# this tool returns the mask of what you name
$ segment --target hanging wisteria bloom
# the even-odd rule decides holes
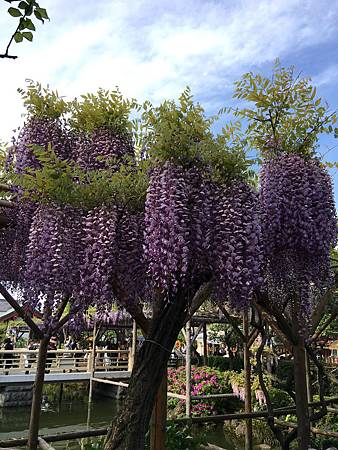
[[[35,146],[42,147],[46,152],[49,145],[60,159],[67,159],[70,155],[70,143],[62,121],[61,119],[48,117],[38,117],[31,115],[20,132],[18,138],[14,140],[13,146],[8,157],[13,160],[15,171],[20,173],[41,167],[41,163],[36,156],[34,152]]]
[[[11,165],[13,171],[18,174],[22,174],[41,167],[41,165],[34,152],[36,146],[40,147],[46,151],[48,147],[52,148],[56,155],[63,159],[68,158],[70,153],[69,140],[65,131],[63,122],[60,118],[44,116],[40,117],[30,114],[22,129],[10,148],[5,166],[5,170],[10,170]],[[13,196],[12,200],[13,208],[5,213],[9,220],[9,226],[0,230],[0,245],[2,257],[1,263],[2,269],[2,275],[1,279],[16,283],[23,281],[23,268],[25,264],[26,250],[29,239],[30,228],[36,207],[35,203],[23,197],[23,191],[22,186],[12,186]]]
[[[319,160],[315,159],[304,158],[295,154],[282,154],[264,162],[261,174],[260,200],[263,244],[267,273],[267,281],[272,297],[280,304],[286,306],[293,295],[298,297],[305,318],[310,316],[316,292],[326,287],[330,281],[330,249],[336,244],[337,232],[336,214],[333,198],[331,179]]]
[[[230,302],[233,307],[241,309],[248,305],[252,297],[253,291],[260,283],[261,258],[259,245],[260,229],[257,208],[257,195],[252,188],[243,182],[233,182],[229,184],[217,185],[204,178],[195,170],[182,168],[167,162],[163,167],[158,167],[152,173],[146,201],[145,222],[145,257],[147,264],[148,275],[155,290],[171,292],[176,292],[179,287],[185,287],[206,275],[213,276],[214,282],[214,298],[222,302]]]
[[[220,301],[227,302],[234,308],[240,310],[248,307],[252,298],[254,289],[261,284],[261,262],[262,258],[260,248],[260,226],[258,212],[258,201],[257,194],[251,186],[241,181],[233,181],[227,185],[215,188],[214,218],[215,224],[213,246],[210,254],[215,277],[215,297]]]
[[[187,276],[193,263],[190,250],[191,236],[191,218],[189,205],[190,195],[189,179],[184,169],[168,162],[162,167],[157,167],[152,172],[145,205],[145,238],[144,251],[148,277],[151,287],[154,291],[175,293],[180,286],[186,286],[188,281]]]
[[[16,287],[21,280],[22,282],[24,263],[25,265],[26,250],[29,238],[29,232],[36,205],[25,198],[14,202],[12,208],[8,208],[3,212],[8,221],[8,226],[0,228],[0,247],[1,251],[0,272],[0,279],[9,283],[12,287]]]
[[[116,246],[118,219],[118,211],[114,208],[108,208],[103,206],[95,208],[86,215],[84,227],[84,237],[83,241],[84,247],[84,255],[80,270],[81,278],[81,295],[88,302],[92,302],[99,305],[111,304],[113,300],[113,272],[117,259],[117,251]]]
[[[105,127],[101,127],[89,133],[80,132],[77,136],[75,143],[72,157],[77,164],[82,168],[87,170],[102,169],[109,167],[113,167],[117,169],[122,160],[127,156],[133,156],[133,146],[130,137],[117,134],[111,130]]]
[[[42,301],[46,321],[51,320],[52,316],[62,299],[73,297],[73,307],[75,307],[75,300],[79,296],[80,282],[78,261],[83,258],[82,243],[82,225],[83,215],[81,211],[66,206],[52,205],[41,205],[36,209],[30,230],[29,239],[26,256],[26,266],[24,276],[25,300],[35,307]]]

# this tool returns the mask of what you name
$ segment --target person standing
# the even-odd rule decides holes
[[[8,369],[12,367],[13,361],[13,353],[5,353],[4,357],[5,361],[5,369]],[[4,350],[14,350],[14,346],[11,339],[9,337],[4,339]]]
[[[57,338],[53,336],[54,337],[51,337],[48,347],[46,367],[51,367],[53,363],[55,364],[56,357],[57,343]]]

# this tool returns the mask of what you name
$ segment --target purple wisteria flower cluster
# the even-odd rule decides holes
[[[72,153],[72,159],[82,168],[87,170],[102,169],[106,168],[112,164],[117,168],[118,166],[118,161],[120,161],[128,155],[133,157],[133,148],[132,141],[128,136],[118,135],[109,129],[104,127],[100,127],[91,133],[79,132],[74,140],[74,149]]]
[[[214,274],[215,298],[220,301],[229,301],[233,307],[240,309],[248,305],[255,287],[259,285],[261,260],[259,243],[260,231],[257,203],[257,195],[251,187],[243,182],[234,182],[222,185],[216,185],[195,169],[185,169],[168,162],[152,171],[145,209],[145,259],[149,276],[154,290],[175,292],[180,288],[186,288],[204,274]]]
[[[148,277],[154,291],[169,292],[176,292],[179,286],[185,286],[188,281],[188,272],[191,268],[191,254],[190,250],[191,228],[189,180],[184,169],[167,162],[164,166],[155,168],[151,175],[145,206],[145,236],[144,251]]]
[[[327,285],[330,280],[330,249],[336,244],[337,234],[337,225],[331,180],[326,170],[317,159],[307,159],[295,154],[282,154],[264,162],[261,172],[260,205],[260,212],[262,232],[262,239],[268,286],[270,291],[271,297],[279,303],[283,299],[286,303],[296,295],[300,299],[301,307],[306,316],[310,316],[315,291],[321,289]]]
[[[104,304],[108,301],[113,301],[113,291],[112,286],[113,274],[116,264],[117,256],[116,243],[118,220],[118,211],[114,208],[109,208],[102,206],[93,209],[87,213],[84,224],[84,257],[82,262],[80,271],[81,275],[81,290],[80,294],[89,302],[93,300],[100,304]]]
[[[4,228],[0,230],[0,247],[1,251],[0,266],[0,279],[10,285],[16,284],[23,279],[23,271],[25,260],[25,254],[29,239],[29,232],[33,216],[36,208],[35,204],[30,201],[25,199],[21,199],[15,203],[13,208],[4,208],[2,213],[8,219],[8,225]]]
[[[71,297],[79,287],[80,275],[78,262],[73,258],[81,258],[82,248],[81,244],[82,234],[82,225],[83,215],[80,211],[70,207],[57,205],[41,205],[36,210],[30,227],[29,242],[26,251],[26,255],[24,279],[27,293],[24,297],[34,307],[38,306],[42,293],[45,301],[43,310],[50,315],[55,310],[64,297]],[[45,319],[48,320],[48,314]]]
[[[71,304],[70,312],[84,310],[91,304],[112,304],[113,295],[111,271],[115,267],[114,252],[124,258],[125,263],[121,269],[125,281],[133,279],[132,268],[132,260],[135,256],[135,248],[142,249],[142,244],[138,240],[139,222],[134,215],[123,219],[123,237],[127,243],[117,245],[116,221],[117,217],[116,208],[97,207],[87,213],[71,206],[58,204],[32,203],[22,196],[22,187],[15,186],[14,208],[5,213],[9,219],[9,226],[0,230],[0,241],[3,257],[0,264],[0,272],[1,280],[12,284],[18,291],[24,305],[32,308],[39,307],[45,314],[45,323],[50,323],[60,304],[67,297]],[[50,146],[58,158],[76,162],[88,170],[106,167],[104,159],[117,161],[133,151],[130,139],[114,135],[108,130],[100,129],[88,134],[81,132],[76,133],[68,128],[62,119],[29,115],[27,122],[11,148],[6,166],[12,166],[15,173],[28,173],[43,166],[34,153],[35,144],[45,150]]]
[[[17,138],[13,140],[5,165],[7,171],[12,164],[14,172],[19,174],[29,172],[41,166],[41,164],[34,153],[34,146],[39,146],[46,150],[50,144],[57,156],[63,159],[69,157],[70,149],[68,137],[64,130],[64,123],[60,118],[42,117],[30,115],[20,132]],[[9,218],[9,226],[5,229],[1,230],[0,237],[0,244],[2,251],[2,256],[0,264],[0,275],[2,280],[17,283],[23,280],[23,270],[25,263],[26,248],[28,244],[30,228],[37,205],[24,198],[21,186],[13,186],[13,192],[15,196],[14,207],[9,211],[5,211],[5,215]]]
[[[49,144],[57,156],[62,159],[67,159],[70,154],[70,142],[68,134],[64,132],[64,121],[60,118],[42,117],[38,117],[31,115],[20,132],[18,138],[14,142],[9,158],[14,158],[14,169],[19,173],[25,172],[30,169],[41,167],[41,164],[34,153],[34,146],[39,146],[47,150]]]
[[[130,213],[117,207],[100,206],[88,212],[85,219],[83,244],[84,248],[84,255],[80,270],[81,280],[80,295],[89,303],[94,301],[98,308],[105,308],[117,300],[122,304],[126,302],[133,302],[140,298],[144,293],[146,279],[143,261],[143,213]],[[118,295],[123,289],[123,295]]]
[[[258,201],[256,192],[247,183],[234,181],[230,185],[222,186],[216,190],[214,209],[214,240],[211,253],[211,258],[215,280],[215,287],[216,297],[220,302],[228,301],[232,307],[241,310],[249,306],[255,288],[261,284],[260,226],[257,206]]]

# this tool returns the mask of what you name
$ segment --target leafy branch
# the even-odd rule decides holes
[[[229,108],[235,116],[248,121],[247,138],[252,147],[260,151],[263,156],[272,156],[281,152],[296,153],[306,157],[312,157],[318,142],[318,138],[321,133],[337,133],[337,129],[333,128],[337,121],[337,111],[330,112],[327,104],[317,97],[316,88],[312,86],[310,79],[294,75],[294,67],[283,68],[277,59],[274,69],[273,77],[270,79],[258,74],[248,73],[243,76],[241,80],[235,83],[235,98],[247,102],[244,108]]]
[[[6,48],[5,53],[0,54],[0,58],[16,59],[18,56],[9,54],[9,49],[13,42],[20,43],[25,39],[31,42],[33,39],[33,33],[36,29],[34,24],[30,16],[34,15],[36,19],[40,20],[43,24],[45,20],[49,20],[47,12],[45,8],[41,8],[37,1],[31,0],[20,1],[18,0],[4,0],[8,3],[18,3],[17,8],[11,6],[8,10],[8,12],[11,16],[15,18],[19,18],[19,23],[11,37]]]

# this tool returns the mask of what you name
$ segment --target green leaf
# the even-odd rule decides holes
[[[35,31],[36,29],[31,19],[27,18],[22,22],[24,22],[24,26],[25,28],[30,30]]]
[[[49,19],[49,17],[45,8],[43,8],[37,7],[35,10],[36,13],[37,11],[40,15],[42,19],[50,20]]]
[[[19,5],[18,6],[19,9],[27,10],[26,9],[29,5],[28,3],[24,1],[20,1]]]
[[[37,19],[43,22],[44,22],[44,20],[41,15],[37,10],[34,10],[34,14]]]
[[[15,33],[14,38],[15,42],[18,43],[22,42],[23,38],[22,34],[20,32],[16,32],[18,33]]]
[[[22,14],[20,10],[16,8],[11,7],[8,9],[8,13],[13,17],[18,17],[22,16]]]
[[[32,32],[22,32],[23,37],[28,40],[31,41],[33,40],[33,36]]]

